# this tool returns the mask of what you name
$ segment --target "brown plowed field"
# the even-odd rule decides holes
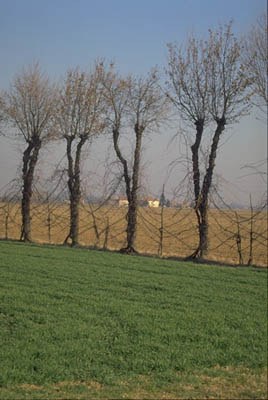
[[[240,259],[242,263],[247,264],[250,256],[250,248],[252,243],[253,264],[267,267],[267,213],[264,211],[257,213],[252,217],[250,211],[245,210],[239,211],[210,209],[209,214],[209,251],[206,257],[210,260],[238,264]],[[196,247],[198,242],[196,217],[193,209],[155,208],[139,208],[138,217],[138,226],[136,242],[136,249],[142,253],[155,254],[165,256],[185,257],[190,255]],[[123,207],[80,205],[80,230],[79,241],[81,245],[117,250],[125,245],[126,213],[127,209]],[[59,244],[63,243],[68,233],[69,219],[69,204],[54,203],[52,204],[32,204],[32,238],[34,242]],[[20,205],[12,203],[0,203],[0,238],[19,239],[21,222]]]

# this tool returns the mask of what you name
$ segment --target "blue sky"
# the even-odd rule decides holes
[[[115,62],[122,73],[145,73],[156,64],[162,69],[166,62],[166,43],[176,41],[181,44],[192,31],[198,35],[205,35],[208,28],[233,20],[235,33],[246,33],[258,15],[266,9],[266,0],[0,0],[0,89],[6,89],[14,75],[24,66],[38,60],[43,68],[54,80],[63,75],[67,68],[75,66],[88,67],[98,56]],[[266,126],[257,121],[255,115],[250,121],[246,120],[235,127],[235,134],[220,157],[218,164],[220,174],[226,174],[228,179],[238,179],[240,165],[265,158],[266,140]],[[0,189],[15,174],[18,161],[13,145],[2,140],[0,150]],[[167,140],[161,138],[155,143],[151,142],[148,156],[152,165],[159,159],[161,150]],[[157,192],[157,187],[162,185],[158,181],[157,175],[152,177],[153,186],[152,191]],[[256,190],[256,182],[242,183],[247,191],[247,185],[251,185],[249,190]],[[240,146],[240,160],[235,155],[235,146]],[[162,170],[166,168],[164,164],[159,166]]]
[[[65,71],[67,67],[77,65],[86,66],[99,56],[114,60],[123,72],[141,73],[156,65],[162,66],[165,62],[166,52],[166,43],[177,40],[179,42],[184,40],[191,31],[203,35],[209,28],[228,21],[233,18],[235,29],[240,32],[246,31],[259,13],[265,9],[266,0],[83,0],[0,0],[0,35],[1,61],[0,86],[6,86],[8,82],[21,66],[37,60],[53,76],[57,76]]]

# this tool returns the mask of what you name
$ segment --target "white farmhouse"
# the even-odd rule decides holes
[[[156,208],[159,207],[159,200],[157,199],[149,199],[147,200],[148,202],[148,207]]]

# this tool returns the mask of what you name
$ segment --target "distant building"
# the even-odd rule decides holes
[[[155,208],[159,207],[160,201],[157,199],[147,199],[148,208],[149,207]]]
[[[124,207],[128,206],[128,199],[124,197],[122,197],[118,199],[118,206],[120,207]]]
[[[138,201],[138,205],[141,207],[148,207],[155,208],[159,207],[160,202],[158,201],[160,200],[152,198],[148,198],[146,199],[142,199]],[[128,205],[128,201],[126,197],[120,197],[118,200],[118,206],[121,207],[127,207]]]

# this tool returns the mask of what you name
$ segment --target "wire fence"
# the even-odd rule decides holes
[[[209,249],[206,257],[208,260],[233,264],[267,266],[267,208],[263,207],[254,208],[250,202],[249,208],[245,210],[235,210],[228,207],[222,208],[217,206],[216,202],[212,202],[209,212]],[[163,257],[176,257],[183,258],[191,255],[198,245],[198,229],[195,212],[192,208],[150,207],[138,207],[138,222],[135,246],[138,252]],[[126,245],[126,221],[127,207],[120,207],[110,200],[96,203],[81,203],[79,207],[79,245],[100,249],[118,250]],[[70,224],[69,203],[58,198],[36,192],[31,207],[31,228],[32,240],[38,243],[63,244],[68,233]],[[0,205],[0,238],[20,240],[21,232],[21,212],[18,192],[12,195],[3,196]]]

